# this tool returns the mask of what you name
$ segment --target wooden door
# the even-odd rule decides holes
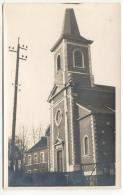
[[[63,163],[62,154],[62,150],[58,150],[60,151],[57,151],[57,170],[58,172],[62,172],[63,170]]]

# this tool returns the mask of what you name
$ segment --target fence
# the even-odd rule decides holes
[[[85,176],[80,172],[72,172],[50,173],[51,172],[44,173],[40,173],[26,174],[22,172],[18,172],[14,173],[9,173],[9,182],[8,180],[9,186],[17,187],[27,187],[44,186],[42,187],[49,186],[111,186],[115,185],[115,176],[113,175],[108,176],[104,175],[97,175]]]

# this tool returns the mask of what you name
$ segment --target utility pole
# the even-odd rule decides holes
[[[14,85],[14,101],[13,110],[13,114],[12,127],[12,131],[11,146],[11,154],[10,165],[11,171],[14,171],[15,157],[15,137],[16,125],[16,121],[17,105],[17,101],[18,87],[22,85],[20,84],[18,84],[19,68],[19,61],[22,60],[27,60],[27,56],[21,55],[20,57],[20,52],[21,48],[23,50],[27,50],[28,47],[23,45],[21,47],[20,42],[20,38],[18,38],[17,48],[15,51],[14,47],[10,47],[9,45],[9,51],[17,53],[16,54],[16,64],[15,79],[15,83],[13,84],[12,82],[12,85]]]

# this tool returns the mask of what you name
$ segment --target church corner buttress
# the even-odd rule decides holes
[[[115,151],[115,88],[110,86],[96,85],[94,82],[94,77],[92,73],[91,60],[91,55],[90,46],[93,41],[87,39],[80,35],[80,34],[75,15],[73,9],[66,9],[62,31],[60,37],[50,51],[54,53],[54,86],[48,99],[50,104],[51,120],[50,145],[50,172],[72,172],[81,170],[84,175],[96,174],[95,175],[111,172],[114,173]]]

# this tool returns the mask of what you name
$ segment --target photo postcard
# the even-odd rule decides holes
[[[4,185],[5,188],[24,187],[79,187],[116,187],[120,186],[120,41],[120,3],[82,3],[72,4],[10,3],[5,3],[3,6],[3,50],[4,54],[3,67],[3,86],[4,94],[3,101],[4,105],[3,109],[4,113]]]

